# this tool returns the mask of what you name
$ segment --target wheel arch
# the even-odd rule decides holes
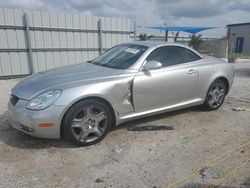
[[[60,124],[60,134],[61,138],[63,136],[63,132],[62,125],[65,117],[70,108],[76,104],[84,100],[91,99],[97,100],[101,102],[102,102],[107,105],[110,110],[111,110],[112,114],[113,121],[112,128],[114,128],[116,124],[116,117],[115,112],[113,107],[109,101],[101,97],[97,96],[88,96],[83,98],[82,98],[76,101],[67,107],[67,108],[64,112],[61,119]]]
[[[212,83],[216,80],[221,80],[225,83],[226,87],[226,94],[228,94],[229,90],[229,82],[227,78],[223,76],[219,76],[221,77],[218,77],[215,79],[214,80]]]

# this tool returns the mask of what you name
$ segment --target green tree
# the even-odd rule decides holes
[[[152,38],[154,36],[152,35],[148,36],[147,33],[140,33],[139,36],[139,40],[142,41],[148,40]]]
[[[174,38],[174,43],[175,41],[176,43],[179,36],[179,32],[181,31],[179,31],[175,33]]]
[[[198,50],[200,46],[203,41],[202,39],[202,35],[200,34],[198,35],[190,35],[189,38],[190,38],[189,45],[190,46],[197,50]]]

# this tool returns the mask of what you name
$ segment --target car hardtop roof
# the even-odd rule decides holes
[[[155,41],[149,40],[147,41],[136,41],[125,43],[126,44],[132,44],[143,45],[149,47],[153,47],[165,45],[170,45],[179,46],[188,47],[184,45],[179,43],[174,43],[162,41]]]
[[[150,48],[161,46],[178,46],[183,47],[193,52],[199,56],[200,58],[204,58],[204,56],[197,51],[190,47],[186,45],[179,43],[174,43],[162,41],[132,41],[134,42],[129,42],[124,44],[133,44],[142,45],[146,46]]]

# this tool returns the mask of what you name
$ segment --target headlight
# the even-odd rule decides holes
[[[52,90],[37,96],[30,100],[26,106],[27,109],[34,110],[42,110],[48,107],[54,103],[59,97],[61,94],[62,90]]]

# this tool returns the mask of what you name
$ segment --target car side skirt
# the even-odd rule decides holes
[[[168,112],[176,110],[185,108],[199,105],[203,104],[204,100],[205,99],[199,98],[195,99],[194,99],[176,104],[168,106],[155,109],[151,110],[143,111],[144,112],[133,113],[122,116],[117,120],[117,125],[128,121],[141,118],[158,114],[166,112]]]

